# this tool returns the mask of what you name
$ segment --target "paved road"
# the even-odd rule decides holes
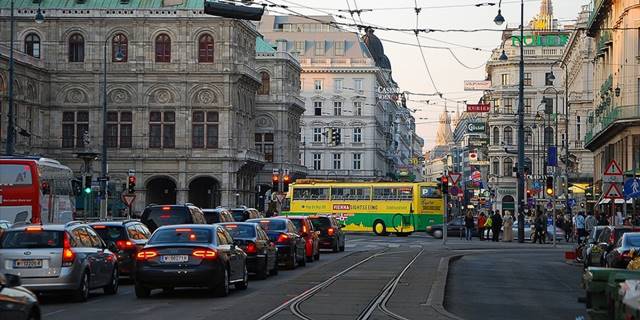
[[[447,310],[468,320],[481,319],[574,319],[580,315],[586,315],[585,305],[577,302],[577,297],[585,294],[580,288],[581,268],[563,263],[562,256],[564,251],[549,249],[544,250],[534,249],[525,253],[519,250],[506,250],[499,252],[482,252],[462,257],[451,264],[447,286],[445,306]]]

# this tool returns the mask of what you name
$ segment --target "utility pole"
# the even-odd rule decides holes
[[[15,151],[15,126],[14,93],[14,50],[13,46],[14,42],[14,27],[15,23],[14,8],[14,0],[11,0],[10,17],[10,29],[9,68],[8,101],[8,116],[7,137],[5,154],[8,156],[12,156]]]
[[[524,146],[525,142],[524,131],[524,0],[521,0],[520,25],[520,43],[519,47],[520,51],[519,72],[519,86],[518,119],[518,165],[517,169],[518,179],[517,191],[518,203],[518,243],[524,243],[524,226],[525,222],[524,215],[524,171],[525,151]]]

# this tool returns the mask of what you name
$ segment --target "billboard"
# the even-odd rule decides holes
[[[490,80],[465,80],[464,83],[464,91],[479,91],[490,90],[492,84]]]

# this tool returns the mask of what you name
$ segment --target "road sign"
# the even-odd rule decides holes
[[[610,199],[619,199],[623,198],[623,194],[620,189],[619,185],[614,183],[611,183],[604,195],[605,198]]]
[[[134,194],[123,194],[122,193],[121,198],[123,202],[127,207],[131,207],[133,203],[136,198],[136,195]]]
[[[623,183],[624,181],[624,177],[621,175],[606,175],[602,176],[602,181],[605,183]]]
[[[623,173],[620,167],[615,160],[613,160],[609,162],[604,173],[605,176],[621,176],[624,174]]]
[[[461,177],[461,173],[451,172],[450,171],[449,176],[450,178],[452,183],[454,186],[457,185]]]
[[[553,203],[550,199],[546,206],[546,208],[550,210],[551,209],[553,208]]]
[[[458,195],[460,193],[460,189],[456,186],[454,186],[449,189],[450,194],[456,196],[454,195]]]
[[[575,207],[576,203],[575,199],[569,199],[568,202],[569,206],[574,207]]]
[[[555,146],[549,146],[548,149],[548,157],[547,162],[548,166],[554,167],[557,166],[557,147]]]
[[[630,178],[625,181],[624,188],[625,199],[626,198],[628,199],[633,198],[639,198],[640,196],[640,178]]]

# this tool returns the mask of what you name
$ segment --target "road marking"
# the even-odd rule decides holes
[[[411,245],[410,248],[421,248],[424,246],[420,245]]]
[[[400,247],[400,244],[388,244],[388,247],[391,248],[396,248]]]
[[[62,312],[66,311],[66,309],[61,309],[59,310],[47,313],[42,315],[43,318],[51,316]]]

